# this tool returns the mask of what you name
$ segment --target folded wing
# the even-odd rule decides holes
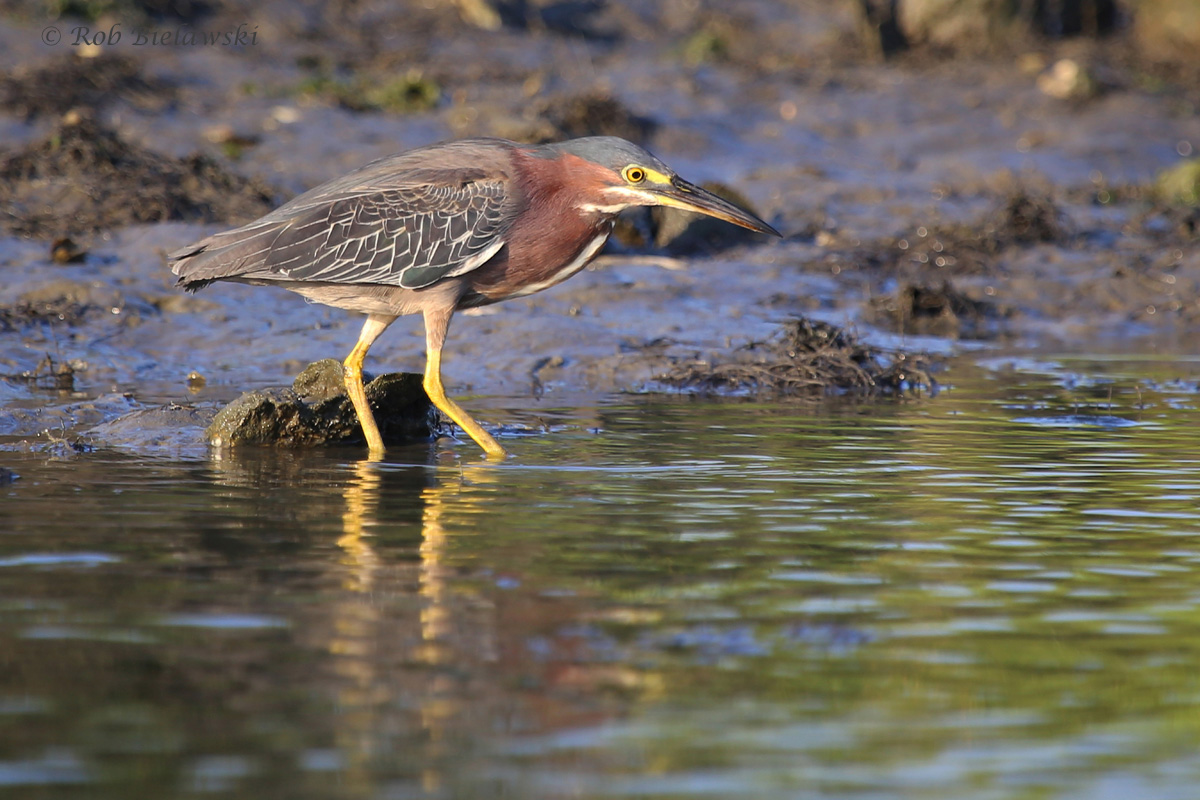
[[[241,228],[216,234],[170,255],[179,284],[194,290],[217,280],[244,280],[278,282],[317,282],[392,285],[416,290],[448,277],[465,274],[487,262],[503,248],[507,231],[508,205],[514,202],[507,176],[481,170],[474,174],[455,169],[452,180],[441,180],[442,170],[418,170],[397,174],[386,161],[370,165],[351,182],[344,178],[306,193],[268,215]]]

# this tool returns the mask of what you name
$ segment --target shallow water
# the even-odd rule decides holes
[[[356,449],[299,453],[252,450],[190,459],[102,450],[63,457],[8,451],[0,459],[21,477],[0,492],[0,785],[34,797],[483,797],[1192,798],[1200,778],[1200,687],[1194,669],[1200,638],[1200,442],[1195,429],[1197,363],[1022,358],[956,362],[937,398],[815,408],[623,396],[595,408],[538,413],[549,430],[509,441],[518,457],[500,467],[474,463],[471,444],[397,450],[381,465],[358,461]],[[514,410],[507,422],[537,421]]]

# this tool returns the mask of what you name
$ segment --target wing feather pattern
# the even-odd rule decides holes
[[[480,169],[464,164],[460,169],[417,167],[414,152],[378,162],[308,192],[251,224],[210,237],[169,255],[180,284],[193,289],[221,279],[290,282],[315,282],[392,285],[412,289],[427,287],[445,278],[462,275],[483,265],[502,249],[516,202],[507,176],[501,169]]]
[[[308,211],[280,231],[262,265],[262,269],[293,281],[368,283],[394,285],[414,289],[425,287],[445,277],[462,274],[464,265],[474,268],[483,263],[474,258],[483,252],[497,253],[504,233],[502,207],[507,194],[501,181],[470,182],[460,187],[426,186],[340,199]]]

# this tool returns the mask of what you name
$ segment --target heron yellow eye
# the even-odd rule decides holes
[[[623,177],[630,183],[641,183],[646,177],[646,172],[643,168],[636,166],[631,166],[624,168]]]

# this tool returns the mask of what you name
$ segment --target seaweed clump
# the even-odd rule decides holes
[[[73,113],[45,139],[0,157],[0,231],[23,236],[50,238],[91,233],[132,224],[166,221],[227,222],[252,219],[274,208],[274,191],[261,181],[237,176],[201,153],[177,160],[134,145],[91,119]]]
[[[847,331],[830,324],[805,318],[797,318],[786,323],[776,335],[764,342],[754,342],[735,351],[728,360],[720,362],[690,360],[678,363],[658,379],[667,385],[712,394],[733,394],[772,398],[817,398],[833,394],[905,396],[919,393],[922,387],[933,393],[938,386],[930,374],[932,363],[928,356],[883,349],[863,343]]]
[[[608,135],[621,137],[638,144],[644,145],[657,129],[658,125],[654,120],[635,113],[612,95],[602,92],[595,92],[556,98],[543,102],[540,107],[540,116],[550,126],[543,136],[537,137],[543,141],[553,141],[568,138]]]
[[[975,299],[954,287],[948,279],[939,283],[905,283],[894,294],[872,300],[867,309],[867,321],[907,334],[944,336],[952,338],[968,338],[983,339],[995,335],[1000,320],[1012,314],[1012,310],[987,301]]]
[[[32,68],[22,67],[0,78],[0,104],[27,120],[42,116],[60,115],[76,108],[96,108],[115,99],[121,99],[144,111],[159,112],[175,104],[177,92],[174,86],[159,79],[144,77],[140,62],[127,56],[110,53],[104,53],[94,58],[83,58],[73,54]]]
[[[80,325],[88,318],[98,317],[121,318],[112,311],[124,311],[125,299],[117,290],[84,282],[63,279],[52,281],[24,292],[12,302],[0,305],[0,333],[18,331],[33,325]]]
[[[879,259],[886,263],[889,259],[898,266],[904,264],[917,267],[953,268],[955,275],[987,273],[992,270],[998,256],[1009,249],[1066,241],[1072,236],[1065,215],[1050,196],[1018,187],[999,201],[982,221],[969,224],[955,224],[937,228],[919,228],[914,236],[902,238],[897,244],[898,249]]]

